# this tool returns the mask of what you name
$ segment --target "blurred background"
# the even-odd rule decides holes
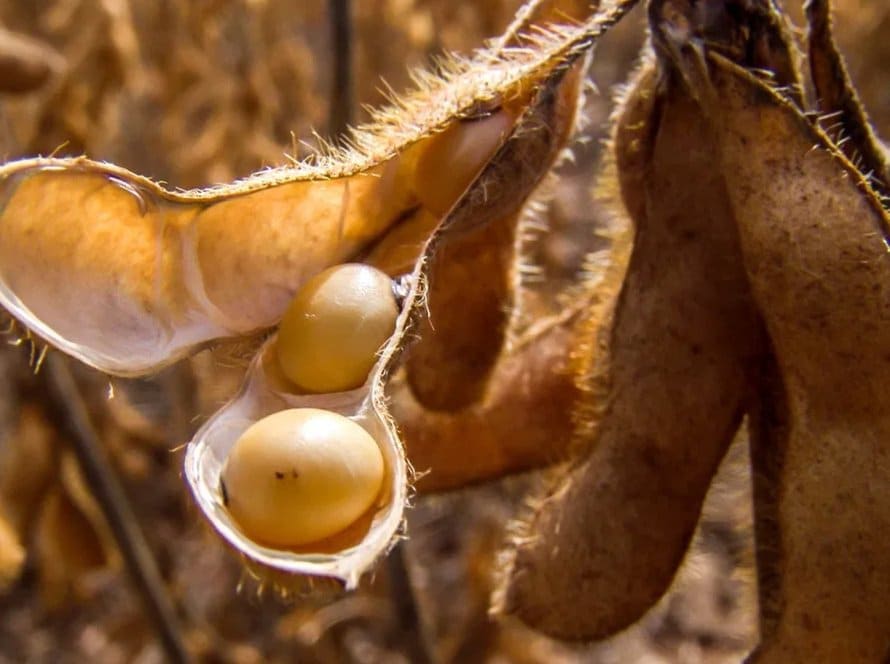
[[[111,472],[119,481],[160,576],[154,592],[173,609],[166,626],[194,662],[582,662],[599,663],[738,662],[757,640],[745,440],[734,445],[711,495],[693,549],[670,594],[636,626],[606,643],[572,648],[486,615],[506,528],[540,478],[530,474],[458,492],[416,499],[408,517],[409,540],[355,594],[289,603],[259,589],[204,524],[181,478],[182,447],[197,427],[237,389],[249,356],[236,345],[227,345],[185,360],[151,379],[121,381],[72,365]],[[367,118],[366,107],[385,103],[387,86],[396,92],[410,86],[409,68],[428,67],[443,50],[467,54],[504,29],[521,3],[516,0],[362,0],[351,7],[350,89],[336,88],[337,41],[331,35],[332,0],[7,0],[0,5],[0,159],[38,155],[88,155],[181,188],[228,181],[305,154],[316,133],[335,139],[346,108],[355,123]],[[0,662],[164,662],[157,621],[145,611],[146,592],[133,583],[102,508],[84,476],[46,380],[32,370],[40,350],[11,331],[0,357]],[[592,196],[615,88],[630,74],[644,40],[643,13],[639,7],[598,45],[590,76],[598,91],[585,99],[586,124],[572,162],[560,167],[561,180],[547,214],[551,229],[532,248],[542,274],[526,287],[548,297],[575,282],[588,252],[604,245],[597,232],[611,217]],[[890,40],[890,8],[884,0],[839,0],[835,3],[840,46],[880,134],[890,135]],[[800,6],[788,8],[800,26]]]

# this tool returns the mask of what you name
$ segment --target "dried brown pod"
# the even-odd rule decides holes
[[[625,103],[627,111],[616,128],[615,147],[623,197],[636,213],[634,246],[606,338],[607,357],[600,356],[590,374],[582,378],[589,388],[579,416],[581,436],[591,436],[589,456],[574,466],[535,510],[533,520],[522,530],[500,609],[561,638],[601,638],[636,621],[666,590],[688,546],[713,475],[741,420],[748,367],[759,351],[757,319],[750,300],[734,228],[707,137],[698,130],[702,117],[677,78],[646,65]],[[593,427],[588,419],[601,410]]]
[[[756,79],[727,62],[716,60],[711,78],[721,99],[720,144],[721,169],[735,176],[727,181],[754,297],[768,329],[785,398],[784,426],[768,429],[771,435],[754,443],[754,454],[767,455],[775,484],[770,495],[755,496],[758,519],[777,518],[777,538],[759,542],[774,584],[761,585],[765,637],[754,662],[793,661],[805,658],[842,662],[881,662],[890,651],[890,615],[885,601],[890,591],[890,550],[880,533],[890,525],[890,474],[887,363],[890,352],[890,261],[887,244],[888,215],[860,172],[795,108]]]
[[[415,489],[421,493],[452,489],[495,478],[511,473],[550,465],[565,460],[572,429],[571,418],[567,416],[567,407],[578,399],[578,392],[571,367],[570,353],[576,337],[581,310],[577,309],[561,320],[552,320],[512,343],[509,351],[501,354],[492,370],[480,399],[457,411],[430,411],[416,399],[402,372],[396,372],[386,389],[391,399],[390,409],[403,436],[408,456],[419,475]]]
[[[536,509],[517,543],[500,607],[551,633],[568,638],[599,638],[632,622],[665,590],[682,555],[710,476],[743,411],[750,413],[762,642],[750,661],[884,662],[890,650],[886,598],[890,592],[890,550],[879,533],[890,524],[886,361],[890,354],[888,215],[872,182],[804,112],[790,42],[769,4],[728,2],[700,7],[680,0],[650,2],[650,20],[658,57],[656,75],[644,68],[616,126],[615,151],[624,202],[637,226],[634,250],[609,334],[605,382],[580,414],[579,434],[588,440],[587,452]],[[846,81],[833,79],[830,86],[842,91]],[[847,114],[854,123],[866,117],[859,112]]]
[[[479,183],[448,219],[447,233],[439,237],[425,267],[428,284],[425,295],[428,315],[418,321],[419,340],[411,346],[405,359],[407,379],[417,400],[430,410],[455,410],[479,401],[504,342],[513,304],[515,281],[515,248],[524,206],[529,196],[549,171],[571,134],[578,105],[584,67],[576,64],[550,93],[549,106],[521,129],[523,140],[506,143],[498,159],[493,160],[480,174]],[[499,123],[485,128],[485,133],[498,129]],[[475,122],[492,123],[496,118],[488,117]],[[463,130],[474,132],[475,128],[471,126]]]
[[[821,121],[831,139],[856,166],[859,170],[870,178],[872,187],[886,197],[890,178],[890,169],[885,148],[877,138],[850,78],[842,56],[838,50],[834,39],[828,0],[811,0],[805,4],[808,27],[808,55],[817,108],[821,116]]]

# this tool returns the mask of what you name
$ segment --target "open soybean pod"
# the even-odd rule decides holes
[[[373,257],[388,264],[387,240],[421,215],[436,221],[420,223],[422,235],[438,225],[430,241],[417,244],[413,278],[393,333],[364,384],[341,393],[303,394],[281,376],[269,352],[278,340],[272,335],[258,355],[238,396],[204,425],[187,448],[186,477],[205,514],[219,533],[257,568],[291,574],[332,577],[349,586],[391,545],[400,525],[407,492],[408,465],[383,397],[384,379],[396,366],[410,326],[425,316],[424,292],[437,278],[427,268],[448,239],[513,213],[534,188],[571,131],[580,80],[576,65],[598,36],[619,18],[627,6],[618,5],[582,24],[537,30],[518,46],[479,52],[471,59],[443,64],[444,75],[420,77],[420,90],[376,115],[374,124],[352,133],[350,149],[327,152],[306,163],[261,173],[237,183],[198,191],[174,192],[116,166],[79,159],[32,159],[0,167],[0,301],[25,325],[53,345],[99,369],[128,376],[153,371],[217,338],[247,335],[276,325],[294,294],[310,278],[331,265]],[[269,415],[294,408],[318,408],[337,413],[363,428],[380,447],[384,484],[368,513],[343,531],[313,543],[281,548],[265,546],[246,535],[229,514],[223,474],[227,457],[243,433]],[[540,165],[525,168],[506,196],[491,197],[492,172],[503,176],[529,155],[542,158]]]
[[[480,51],[472,59],[443,61],[440,75],[417,74],[419,89],[375,114],[372,123],[351,133],[348,150],[326,150],[304,163],[262,172],[238,182],[202,190],[174,191],[119,167],[84,159],[36,158],[7,163],[0,167],[0,301],[20,322],[54,346],[105,372],[133,376],[160,368],[211,340],[248,334],[274,326],[300,284],[324,268],[372,253],[385,264],[388,251],[374,248],[417,216],[435,217],[419,231],[428,234],[454,204],[510,132],[537,89],[550,72],[589,47],[589,27],[583,24],[536,33],[520,47]],[[443,136],[465,145],[468,131],[475,140],[465,149],[451,150]],[[487,118],[473,123],[482,108]]]
[[[280,373],[274,357],[273,340],[264,345],[251,365],[247,380],[238,395],[199,430],[188,447],[185,464],[186,478],[201,508],[214,527],[234,549],[245,556],[248,563],[261,579],[269,569],[289,575],[323,576],[338,579],[351,588],[382,553],[388,550],[401,524],[403,508],[407,498],[408,467],[396,430],[382,403],[379,390],[383,365],[379,362],[365,384],[354,390],[328,394],[298,394]],[[225,483],[224,470],[233,448],[249,428],[271,415],[298,408],[318,409],[340,415],[357,424],[369,434],[379,448],[383,463],[382,485],[367,510],[348,526],[323,539],[294,546],[263,543],[248,533],[229,508],[230,500],[251,500],[252,496],[229,495],[238,488]],[[295,479],[305,470],[297,463],[285,467],[273,482]],[[280,575],[276,579],[284,586],[290,585]]]
[[[530,196],[570,136],[582,78],[572,62],[584,56],[584,48],[574,51],[544,79],[520,115],[510,136],[503,140],[427,242],[414,274],[393,334],[365,384],[351,391],[323,394],[300,394],[287,384],[269,353],[279,340],[274,336],[253,363],[250,378],[240,395],[204,426],[190,446],[186,462],[186,473],[206,514],[225,538],[253,562],[282,572],[339,578],[349,587],[355,584],[365,570],[390,546],[400,525],[407,488],[407,464],[384,399],[388,378],[401,366],[401,353],[416,328],[429,314],[427,298],[435,277],[431,272],[444,247],[474,231],[497,225]],[[226,509],[224,493],[219,490],[226,458],[244,432],[270,414],[289,407],[333,410],[355,421],[374,436],[382,448],[385,470],[384,487],[374,508],[358,522],[331,539],[289,550],[266,547],[245,536]],[[502,197],[494,186],[507,171],[518,175]],[[441,457],[461,457],[461,451],[446,440],[447,450],[440,450]],[[403,413],[408,394],[396,394],[395,414]],[[466,284],[459,280],[449,285],[459,292]],[[473,327],[477,321],[464,319],[464,324]],[[590,31],[604,29],[598,21]],[[489,275],[479,272],[480,280]],[[448,290],[447,280],[441,287]]]

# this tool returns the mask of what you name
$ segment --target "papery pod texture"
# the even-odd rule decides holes
[[[375,114],[374,122],[352,133],[346,150],[330,149],[294,166],[268,170],[233,184],[188,191],[169,190],[121,168],[84,159],[30,159],[5,164],[0,171],[2,191],[0,300],[14,315],[51,344],[106,372],[129,375],[155,370],[212,339],[253,333],[275,324],[296,288],[309,276],[330,265],[357,258],[425,207],[441,220],[506,135],[539,86],[556,70],[573,62],[624,11],[620,5],[588,23],[534,31],[520,46],[493,46],[472,58],[443,61],[440,75],[417,74],[419,90]],[[510,115],[485,137],[488,150],[472,157],[462,173],[446,173],[441,181],[426,182],[421,159],[442,131],[493,111]],[[432,203],[442,189],[452,194]]]
[[[419,90],[375,115],[374,123],[351,133],[345,149],[328,148],[307,161],[206,190],[174,191],[113,165],[78,159],[41,158],[12,162],[0,168],[0,300],[32,333],[98,369],[127,376],[151,372],[218,338],[251,335],[275,326],[294,291],[309,277],[331,264],[366,260],[397,273],[411,271],[398,324],[365,385],[349,393],[314,396],[290,393],[266,361],[274,336],[260,351],[238,396],[202,427],[186,452],[186,477],[209,521],[260,575],[274,569],[273,583],[288,584],[277,572],[335,577],[350,587],[394,542],[406,498],[409,469],[383,394],[384,382],[401,360],[406,340],[421,337],[405,357],[405,374],[422,406],[441,410],[477,400],[505,341],[504,312],[512,300],[514,246],[524,206],[571,137],[584,71],[584,57],[598,36],[618,20],[632,3],[608,5],[600,14],[574,24],[531,27],[522,15],[503,39],[470,59],[441,62],[439,75],[418,75]],[[315,405],[335,410],[362,423],[380,444],[388,473],[379,516],[315,550],[272,551],[243,536],[228,518],[220,471],[239,431],[277,409]],[[476,312],[471,328],[451,321],[456,307]],[[528,16],[548,16],[555,8],[537,2]],[[473,360],[441,370],[461,355]],[[415,248],[405,256],[405,239]]]
[[[587,451],[545,496],[518,537],[498,607],[553,635],[573,639],[601,638],[634,622],[665,592],[686,549],[712,474],[744,413],[750,415],[762,641],[751,662],[884,662],[890,652],[890,548],[880,533],[890,525],[890,464],[887,361],[890,356],[888,217],[871,182],[804,111],[789,33],[770,3],[711,3],[706,7],[668,0],[648,5],[656,58],[645,63],[626,97],[613,142],[622,200],[635,226],[634,249],[604,342],[608,356],[582,377],[590,395],[579,408],[578,446]],[[844,116],[853,126],[865,116]]]
[[[470,58],[444,60],[437,74],[418,74],[418,89],[351,134],[344,148],[326,148],[306,161],[205,190],[175,191],[114,165],[81,159],[34,158],[0,166],[0,302],[39,338],[103,371],[126,375],[150,373],[218,339],[268,335],[238,397],[209,421],[190,446],[187,476],[214,525],[225,500],[218,481],[223,452],[214,428],[315,399],[284,390],[265,362],[280,315],[301,283],[324,268],[347,261],[368,262],[407,282],[397,327],[366,384],[351,393],[320,395],[324,405],[370,422],[388,462],[386,519],[364,523],[349,541],[325,542],[325,551],[285,551],[270,557],[249,539],[228,538],[259,573],[287,586],[278,572],[330,576],[351,587],[397,537],[411,473],[395,425],[416,468],[434,470],[419,490],[446,489],[561,460],[570,446],[576,457],[556,471],[510,549],[497,607],[560,639],[600,639],[635,622],[665,593],[686,553],[714,474],[743,421],[749,425],[754,491],[762,641],[751,662],[883,662],[890,656],[890,550],[882,533],[890,524],[889,389],[890,315],[885,153],[869,126],[830,33],[827,2],[808,3],[810,85],[802,83],[793,38],[770,0],[650,0],[651,45],[625,97],[614,127],[610,184],[633,228],[631,237],[618,237],[606,279],[594,282],[563,315],[512,337],[517,307],[517,239],[545,180],[574,131],[586,56],[595,42],[634,2],[606,3],[594,17],[586,3],[529,2],[504,36]],[[217,453],[208,466],[198,463],[208,449]],[[0,573],[18,574],[15,556]],[[811,89],[817,109],[804,106]]]

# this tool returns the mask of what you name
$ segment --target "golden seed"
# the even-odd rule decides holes
[[[384,462],[379,447],[370,434],[357,423],[334,412],[310,408],[283,410],[257,421],[244,432],[231,450],[222,473],[227,508],[235,521],[247,536],[259,543],[278,548],[301,546],[322,540],[338,533],[360,518],[373,504],[380,492],[384,475]]]
[[[368,265],[344,264],[325,270],[308,281],[298,292],[282,318],[276,346],[280,367],[287,378],[303,390],[320,393],[350,390],[362,386],[377,358],[377,352],[394,331],[398,310],[392,290],[392,282],[386,274]]]

